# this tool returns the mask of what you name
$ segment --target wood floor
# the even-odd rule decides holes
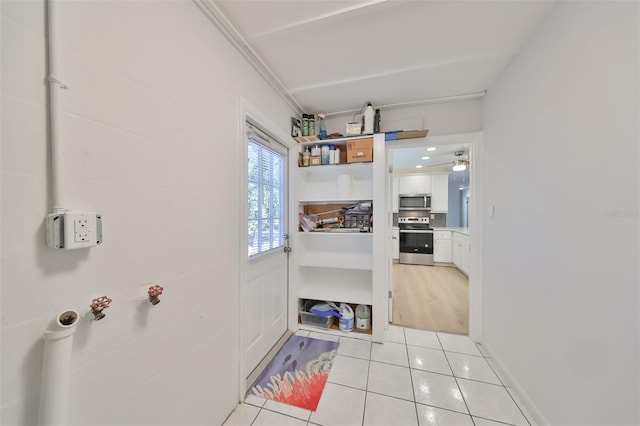
[[[468,335],[468,316],[469,312],[468,291],[468,278],[454,267],[444,266],[427,266],[400,264],[393,264],[393,310],[392,314],[393,324],[414,328]]]

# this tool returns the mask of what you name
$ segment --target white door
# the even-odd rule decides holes
[[[287,323],[287,305],[288,271],[286,247],[287,219],[287,149],[265,133],[247,123],[248,130],[247,153],[247,213],[246,217],[247,231],[246,253],[242,294],[244,370],[246,378],[286,331]]]

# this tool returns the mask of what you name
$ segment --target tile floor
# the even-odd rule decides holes
[[[317,332],[300,331],[296,334],[317,338],[340,341],[339,349],[317,410],[314,412],[249,395],[243,404],[239,405],[227,420],[225,426],[341,425],[422,426],[431,425],[454,426],[468,426],[533,425],[531,418],[516,402],[511,388],[496,373],[489,358],[482,354],[481,348],[466,336],[426,331],[393,326],[386,332],[384,344]]]

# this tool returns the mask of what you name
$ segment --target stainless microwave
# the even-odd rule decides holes
[[[399,197],[399,206],[398,204],[400,210],[431,210],[431,194],[400,194]]]

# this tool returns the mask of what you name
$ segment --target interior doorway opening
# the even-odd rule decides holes
[[[389,210],[392,217],[393,248],[392,252],[390,281],[391,300],[389,321],[394,324],[418,329],[470,335],[470,294],[469,289],[470,263],[470,220],[472,208],[472,159],[476,134],[444,136],[398,143],[388,146],[389,178]],[[429,218],[429,226],[437,236],[433,239],[434,263],[427,265],[414,264],[400,260],[408,258],[400,253],[403,244],[401,219],[406,217]],[[403,208],[398,200],[402,196],[406,196],[408,192],[429,194],[432,199],[431,210],[414,210]],[[463,266],[458,258],[454,259],[454,249],[458,255],[462,245],[460,235],[466,240],[466,259]],[[467,170],[453,170],[453,166],[462,162]]]

